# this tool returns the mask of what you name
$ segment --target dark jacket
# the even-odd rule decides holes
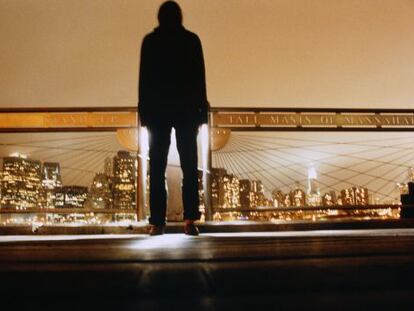
[[[157,27],[143,39],[141,50],[141,58],[139,82],[139,95],[138,110],[142,126],[158,125],[167,122],[195,123],[199,125],[207,123],[208,105],[206,93],[205,70],[201,41],[197,35],[180,26],[175,28],[167,28]]]

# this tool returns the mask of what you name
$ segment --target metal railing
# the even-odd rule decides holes
[[[350,131],[409,132],[414,131],[414,109],[350,109],[328,108],[271,108],[215,107],[210,110],[210,128],[227,129],[234,132],[259,131],[283,132],[296,131],[333,131],[346,132]],[[80,108],[61,107],[57,108],[0,108],[0,133],[24,133],[101,132],[115,133],[120,129],[134,129],[138,127],[137,107],[84,107]],[[209,149],[207,192],[205,196],[206,220],[212,220],[215,213],[228,212],[274,212],[281,213],[286,212],[332,210],[355,210],[398,209],[402,206],[390,204],[363,206],[342,206],[338,205],[333,207],[320,206],[306,207],[286,207],[258,209],[241,208],[231,209],[225,209],[211,206],[211,156],[213,151]],[[120,209],[62,208],[47,208],[25,209],[0,208],[0,215],[13,214],[37,214],[41,215],[50,214],[136,214],[138,220],[143,219],[144,215],[143,211],[145,203],[142,199],[142,194],[145,190],[139,182],[140,177],[138,177],[136,196],[137,210]],[[137,161],[143,160],[137,156]]]

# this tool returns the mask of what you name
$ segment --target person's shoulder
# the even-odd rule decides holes
[[[195,33],[191,31],[187,30],[185,30],[186,36],[186,40],[187,44],[195,48],[197,48],[201,47],[201,41],[198,35]]]
[[[144,42],[148,42],[154,40],[157,36],[156,32],[154,31],[148,33],[144,36],[143,40]]]
[[[200,40],[199,36],[195,33],[187,29],[185,29],[185,33],[187,37],[191,40],[196,41],[200,41]]]
[[[160,34],[156,31],[154,29],[154,31],[147,33],[144,37],[142,41],[142,47],[146,49],[152,49],[156,47],[162,39],[161,37],[160,39]]]

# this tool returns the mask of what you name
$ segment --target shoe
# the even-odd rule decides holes
[[[150,225],[149,231],[149,235],[153,236],[158,235],[163,235],[165,232],[165,225]]]
[[[184,226],[184,232],[186,235],[197,236],[199,235],[199,231],[197,226],[195,225],[193,221],[187,221],[186,219]]]

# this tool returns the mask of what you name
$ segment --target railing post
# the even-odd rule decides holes
[[[146,150],[143,150],[144,144],[145,143],[141,141],[144,136],[142,132],[143,128],[141,127],[139,122],[139,118],[137,116],[137,126],[138,132],[137,136],[138,140],[137,157],[138,164],[137,169],[137,187],[136,191],[137,207],[137,216],[138,220],[145,220],[146,212],[145,208],[146,206],[146,174],[147,172],[142,169],[146,166],[147,157]]]
[[[136,154],[137,168],[137,172],[136,191],[136,202],[137,216],[137,220],[139,221],[143,219],[143,207],[141,201],[141,196],[140,194],[142,190],[142,184],[141,161],[139,155],[139,149],[138,149]]]
[[[212,160],[211,139],[211,131],[210,131],[212,124],[212,113],[213,112],[209,111],[208,116],[208,133],[207,146],[208,150],[207,155],[207,166],[205,192],[204,198],[205,202],[205,220],[207,221],[211,221],[213,220],[213,216],[211,195],[212,195],[211,190],[211,182]]]

